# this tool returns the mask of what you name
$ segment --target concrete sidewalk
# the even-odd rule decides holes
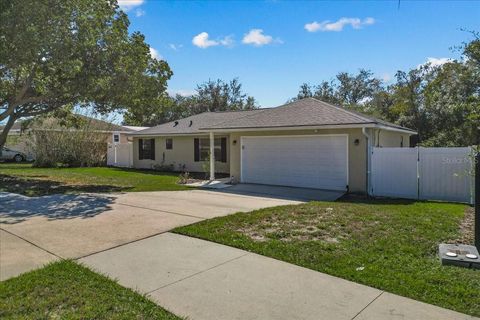
[[[338,320],[343,319],[420,319],[424,320],[451,319],[476,319],[469,316],[384,292],[379,290],[249,252],[214,243],[170,233],[166,233],[154,237],[135,242],[80,259],[80,261],[98,271],[118,280],[120,284],[147,294],[160,305],[180,316],[186,316],[191,320],[212,319],[316,319]]]

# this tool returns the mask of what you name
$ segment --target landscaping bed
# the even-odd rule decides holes
[[[157,305],[143,296],[129,289],[123,287],[111,280],[71,261],[61,261],[49,265],[41,269],[33,271],[5,281],[0,282],[0,319],[154,319],[169,320],[180,319]]]
[[[61,168],[36,168],[29,164],[24,164],[0,163],[0,191],[17,193],[29,196],[38,196],[50,194],[65,193],[90,192],[149,191],[164,191],[187,190],[187,186],[177,184],[178,178],[178,174],[174,173],[168,173],[151,170],[142,170],[107,167]]]
[[[212,219],[176,229],[175,232],[232,246],[288,262],[404,296],[480,317],[480,271],[476,270],[442,266],[437,255],[437,245],[442,242],[454,242],[459,239],[472,241],[469,219],[472,209],[462,204],[385,200],[367,200],[347,198],[339,202],[311,202],[306,204],[269,208]]]

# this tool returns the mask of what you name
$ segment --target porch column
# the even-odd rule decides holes
[[[210,181],[216,180],[215,179],[215,161],[214,150],[215,152],[214,143],[214,133],[212,132],[208,133],[210,134]]]

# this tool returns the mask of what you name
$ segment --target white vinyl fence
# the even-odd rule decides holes
[[[372,148],[371,167],[371,195],[426,200],[439,200],[456,202],[473,203],[473,187],[474,183],[473,166],[473,152],[471,147],[459,148]]]
[[[133,143],[121,143],[115,144],[109,143],[107,153],[107,166],[126,167],[133,167]]]

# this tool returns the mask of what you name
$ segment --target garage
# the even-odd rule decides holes
[[[348,135],[344,134],[334,135],[290,136],[241,136],[241,182],[248,183],[265,184],[334,190],[346,190],[348,183]]]

